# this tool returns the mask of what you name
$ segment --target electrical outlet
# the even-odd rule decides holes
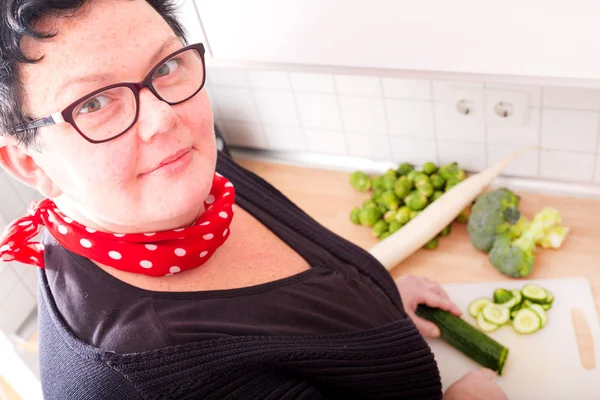
[[[485,117],[484,112],[485,108],[484,99],[484,94],[483,89],[476,87],[455,85],[457,86],[449,86],[447,90],[446,101],[447,113],[448,117],[452,119],[456,122],[469,120],[470,121],[483,121]]]
[[[487,90],[485,93],[485,105],[486,123],[490,125],[497,125],[507,127],[525,127],[529,125],[530,117],[530,109],[531,101],[529,93],[525,91],[513,90]]]

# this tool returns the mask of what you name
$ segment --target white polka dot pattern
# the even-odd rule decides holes
[[[61,244],[80,255],[119,270],[157,277],[169,276],[202,266],[230,236],[230,226],[233,218],[236,193],[233,184],[223,177],[215,173],[211,190],[203,203],[205,211],[190,226],[158,232],[126,233],[115,233],[101,232],[83,225],[61,213],[50,199],[34,202],[28,207],[28,214],[12,223],[9,227],[11,234],[0,239],[0,260],[14,260],[43,267],[45,250],[43,245],[32,240],[43,224]]]

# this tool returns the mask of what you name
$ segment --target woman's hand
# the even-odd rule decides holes
[[[490,369],[484,368],[471,371],[464,376],[449,387],[444,394],[443,400],[508,400],[507,396],[501,388],[495,383],[496,373]]]
[[[449,297],[439,284],[423,277],[408,276],[404,276],[399,278],[395,281],[399,290],[405,310],[416,326],[421,333],[426,336],[435,337],[440,336],[439,328],[431,322],[417,316],[415,312],[419,304],[424,304],[431,307],[448,311],[457,316],[462,314],[460,308],[449,299]]]

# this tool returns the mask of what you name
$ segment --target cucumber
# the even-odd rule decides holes
[[[540,304],[546,304],[551,305],[553,303],[554,299],[554,297],[552,293],[547,290],[546,291],[548,295],[547,298]]]
[[[477,325],[480,330],[484,332],[488,333],[492,332],[496,330],[501,326],[496,324],[491,323],[484,318],[483,313],[480,313],[477,318]]]
[[[421,304],[417,307],[416,314],[421,317],[430,321],[437,325],[440,330],[441,338],[449,344],[482,366],[494,370],[498,375],[502,375],[505,364],[509,354],[509,349],[464,320],[446,311]]]
[[[495,304],[487,304],[482,310],[481,314],[486,321],[493,324],[498,325],[503,325],[510,320],[510,309],[503,305]]]
[[[537,285],[533,284],[529,284],[524,286],[521,290],[523,297],[535,303],[541,303],[546,302],[549,296],[547,291],[541,287]]]
[[[493,303],[490,299],[486,298],[478,298],[471,303],[468,308],[468,311],[471,316],[475,318],[480,314],[482,309],[487,305],[489,304],[493,304]]]
[[[548,310],[553,306],[550,304],[541,304],[541,306],[544,310]]]
[[[513,293],[511,291],[501,288],[499,288],[494,291],[493,295],[494,303],[499,304],[503,304],[513,299],[514,297]]]
[[[545,311],[541,305],[537,304],[533,304],[529,306],[530,309],[537,313],[541,321],[541,328],[544,328],[547,323],[548,319],[547,315]]]
[[[513,327],[516,332],[520,334],[529,334],[533,333],[537,331],[541,328],[542,323],[540,318],[536,312],[529,308],[523,308],[518,311],[513,320]]]
[[[521,303],[522,299],[521,291],[518,289],[513,289],[512,292],[516,300],[516,304],[517,304]]]

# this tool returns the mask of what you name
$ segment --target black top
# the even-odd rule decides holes
[[[303,257],[312,266],[309,270],[285,279],[241,289],[178,293],[149,291],[131,286],[102,271],[88,260],[65,249],[46,233],[46,270],[41,272],[40,321],[40,358],[46,398],[85,398],[68,396],[84,389],[86,398],[168,398],[262,398],[276,390],[282,391],[275,398],[361,398],[441,398],[441,386],[437,367],[428,346],[404,312],[396,287],[385,268],[364,251],[325,229],[300,210],[268,183],[219,153],[218,170],[236,185],[238,203]],[[62,363],[69,359],[77,366],[78,380],[64,376],[59,384],[55,378],[65,374],[53,368],[53,361]],[[106,388],[99,394],[97,385],[123,391],[107,397]],[[106,372],[98,365],[81,367],[82,359],[105,365]],[[82,384],[87,379],[96,382],[91,386]],[[183,373],[186,362],[190,363],[187,373]]]

